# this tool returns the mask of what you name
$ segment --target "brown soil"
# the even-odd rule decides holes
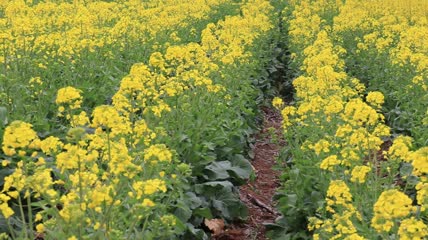
[[[275,159],[278,154],[280,147],[285,144],[281,139],[281,117],[278,111],[268,108],[262,108],[264,115],[264,121],[262,129],[256,136],[256,142],[254,146],[254,159],[252,162],[256,177],[254,181],[249,181],[247,184],[240,187],[240,199],[248,206],[249,214],[247,221],[242,223],[235,223],[230,225],[221,233],[212,238],[216,240],[241,240],[252,239],[263,240],[267,239],[265,235],[266,231],[264,223],[272,223],[279,215],[275,209],[272,198],[279,186],[279,172],[272,169],[275,164]]]

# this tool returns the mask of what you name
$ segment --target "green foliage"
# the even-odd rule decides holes
[[[396,134],[404,134],[412,136],[416,141],[416,146],[426,146],[428,137],[427,125],[422,122],[427,117],[428,101],[428,95],[426,90],[419,86],[412,83],[412,79],[415,74],[415,70],[413,66],[400,66],[392,64],[390,57],[387,53],[380,54],[375,50],[355,51],[357,42],[346,41],[344,46],[348,49],[352,49],[346,57],[346,61],[350,74],[362,80],[370,91],[379,91],[385,94],[385,103],[382,110],[385,114],[386,119],[388,124]],[[364,36],[365,32],[359,32],[359,36]],[[355,39],[355,32],[351,34]]]
[[[426,63],[425,48],[417,45],[418,40],[416,33],[427,30],[425,24],[419,24],[400,7],[393,11],[389,8],[383,12],[370,12],[373,2],[355,1],[303,1],[289,1],[290,7],[285,7],[284,12],[289,17],[289,47],[293,53],[295,72],[302,71],[300,78],[293,80],[297,91],[295,105],[286,107],[282,110],[285,140],[288,144],[281,152],[279,169],[286,164],[281,179],[283,183],[276,197],[278,208],[282,215],[274,224],[268,225],[272,239],[296,239],[363,238],[372,239],[404,237],[405,222],[417,221],[425,229],[426,219],[422,210],[413,211],[405,209],[411,205],[417,209],[424,209],[424,185],[426,172],[417,171],[426,166],[427,118]],[[354,9],[358,4],[368,15],[359,18],[354,15]],[[383,199],[389,193],[401,199],[405,204]],[[374,115],[371,123],[360,118],[371,111]],[[401,216],[387,209],[395,207],[406,212]],[[331,100],[338,109],[337,113],[327,106]],[[388,152],[391,140],[390,127],[393,132],[394,143]],[[417,26],[409,32],[404,26],[412,27]],[[396,137],[403,133],[412,137]],[[395,16],[402,10],[402,17]],[[419,233],[425,236],[426,229]],[[347,24],[352,19],[358,21]],[[367,140],[373,143],[364,145]],[[394,229],[386,227],[389,223]],[[334,103],[334,98],[341,99]],[[394,19],[388,23],[387,18]],[[361,106],[355,107],[355,102]]]
[[[271,84],[264,67],[272,61],[273,38],[272,31],[266,31],[243,48],[243,53],[249,53],[244,62],[234,58],[235,63],[227,64],[220,59],[210,60],[221,69],[207,77],[215,83],[223,86],[224,90],[216,92],[197,86],[192,86],[181,94],[173,96],[165,94],[159,97],[172,108],[160,117],[144,109],[131,114],[130,119],[134,127],[136,120],[144,119],[157,138],[152,142],[165,144],[184,165],[176,161],[162,165],[151,165],[141,159],[148,147],[140,142],[135,146],[127,144],[127,151],[136,155],[131,157],[143,170],[138,177],[144,179],[168,173],[176,173],[164,178],[176,183],[167,183],[168,193],[156,193],[156,205],[152,212],[144,212],[148,217],[136,220],[133,207],[136,203],[132,192],[118,192],[114,198],[124,199],[123,205],[109,207],[108,214],[89,214],[88,218],[93,217],[109,223],[116,228],[107,233],[100,230],[84,229],[95,239],[101,239],[107,234],[114,239],[120,239],[126,236],[137,239],[167,239],[177,235],[185,239],[207,239],[208,235],[200,229],[204,218],[223,218],[229,221],[247,218],[247,208],[240,202],[237,187],[253,174],[246,152],[256,128],[258,115],[258,105],[264,101],[264,90],[269,89]],[[58,57],[45,60],[46,68],[38,66],[36,60],[44,56],[35,54],[15,59],[0,77],[0,88],[4,93],[0,98],[0,117],[0,129],[1,137],[7,123],[18,119],[32,123],[42,141],[49,136],[58,136],[62,142],[78,145],[86,135],[101,131],[108,131],[108,127],[98,128],[69,126],[69,120],[58,116],[55,102],[57,90],[65,86],[72,86],[82,91],[84,101],[82,107],[90,116],[94,106],[111,104],[113,94],[118,91],[120,80],[124,78],[133,64],[140,62],[150,67],[150,73],[154,75],[158,72],[148,59],[154,51],[164,54],[170,46],[185,46],[190,43],[200,44],[202,30],[210,23],[230,19],[229,14],[239,16],[241,4],[229,1],[215,8],[208,17],[201,19],[188,19],[188,26],[177,25],[172,29],[163,29],[156,32],[154,39],[144,39],[144,45],[141,41],[131,42],[125,37],[114,42],[119,43],[92,50],[85,49],[81,55],[71,59]],[[54,166],[55,156],[47,156],[39,152],[37,157],[21,156],[8,156],[0,151],[0,157],[8,160],[9,165],[0,171],[0,187],[4,182],[4,177],[11,174],[19,161],[36,161],[41,154],[49,166]],[[63,206],[54,207],[40,195],[35,201],[24,209],[17,209],[15,213],[46,211],[49,217],[56,217]],[[8,220],[13,223],[9,234],[34,235],[34,224],[26,221],[32,216],[14,217]],[[82,234],[81,222],[74,224],[59,224],[52,227],[63,233],[57,237],[65,239],[70,232],[77,231]],[[68,193],[70,176],[54,168],[52,175],[69,184],[54,190],[64,195]],[[161,221],[164,213],[173,213],[178,222],[172,227]],[[108,152],[101,151],[100,156],[110,155],[110,139],[108,134]],[[100,173],[110,168],[99,160]],[[171,40],[170,32],[177,33],[178,41]],[[23,206],[16,199],[10,201],[10,205]],[[32,82],[33,77],[40,77],[42,84]],[[164,78],[180,78],[169,72]],[[189,33],[189,25],[195,29],[193,35]],[[113,54],[113,58],[105,58],[106,53]],[[99,182],[107,183],[112,179],[107,178]],[[4,228],[2,219],[0,219],[0,229]],[[118,182],[125,183],[127,179],[121,178]],[[192,60],[196,65],[199,59]],[[32,175],[31,171],[24,174]]]

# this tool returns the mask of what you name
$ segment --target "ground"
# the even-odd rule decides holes
[[[263,240],[267,239],[265,235],[266,231],[264,223],[273,223],[279,215],[275,210],[274,203],[272,199],[279,185],[279,172],[273,169],[276,163],[275,159],[279,150],[284,143],[281,139],[281,119],[280,115],[276,110],[265,107],[262,110],[264,114],[264,121],[262,128],[256,136],[256,141],[254,145],[254,158],[252,162],[255,174],[255,179],[250,180],[244,185],[240,187],[240,199],[248,206],[249,214],[247,221],[234,223],[225,227],[223,231],[212,238],[216,240],[235,240],[252,239]]]

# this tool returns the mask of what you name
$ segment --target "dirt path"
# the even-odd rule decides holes
[[[247,206],[249,210],[249,216],[247,221],[242,223],[237,223],[227,226],[224,232],[212,238],[216,240],[263,240],[267,239],[265,235],[266,230],[263,223],[273,223],[278,216],[278,214],[273,206],[272,197],[279,186],[279,177],[280,173],[272,169],[275,164],[275,157],[277,156],[280,146],[285,143],[280,140],[281,132],[281,118],[279,113],[272,109],[266,108],[262,108],[264,115],[264,121],[262,130],[256,136],[256,141],[254,149],[254,160],[251,162],[255,170],[256,178],[254,181],[249,181],[247,184],[240,187],[240,198]]]

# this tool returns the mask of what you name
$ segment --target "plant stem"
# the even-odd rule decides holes
[[[25,232],[25,238],[28,239],[28,235],[27,226],[25,218],[25,216],[22,203],[21,197],[22,196],[18,195],[18,202],[21,216],[23,224],[24,234]]]
[[[83,192],[82,182],[81,171],[81,161],[79,156],[78,159],[78,163],[79,181],[79,197],[80,199],[79,204],[79,208],[82,212],[84,210],[82,210]],[[79,239],[82,239],[81,225],[79,222],[78,229]]]
[[[31,204],[31,198],[30,194],[27,198],[28,214],[29,222],[29,226],[32,231],[33,228],[33,220],[32,220],[33,218]],[[30,234],[31,239],[34,239],[33,232],[34,231],[29,232],[32,234]]]
[[[149,215],[147,215],[144,221],[144,222],[142,230],[142,234],[144,235],[144,232],[146,228]]]
[[[6,220],[8,228],[12,236],[12,239],[17,239],[13,228],[12,227],[10,223],[10,221],[8,218],[7,221]]]

